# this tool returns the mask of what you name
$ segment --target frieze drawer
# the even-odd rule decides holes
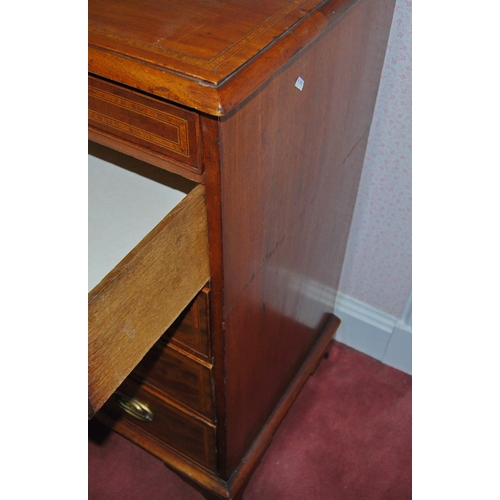
[[[112,138],[125,144],[154,156],[174,162],[175,164],[195,173],[201,173],[201,163],[199,158],[198,137],[198,117],[196,113],[135,91],[89,76],[88,90],[89,122],[89,129]]]

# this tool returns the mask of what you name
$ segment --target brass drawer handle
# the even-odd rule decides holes
[[[134,398],[118,392],[114,393],[114,397],[120,407],[127,413],[133,417],[139,420],[146,422],[151,422],[153,419],[153,413],[147,405]]]

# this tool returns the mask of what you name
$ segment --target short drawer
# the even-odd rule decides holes
[[[211,360],[211,349],[209,331],[210,326],[209,311],[209,287],[205,287],[197,296],[190,305],[179,317],[160,340],[159,342],[168,343],[178,346],[184,350],[188,351],[205,360]]]
[[[171,449],[190,459],[212,471],[216,471],[216,454],[215,425],[207,423],[188,414],[164,401],[145,388],[127,380],[109,400],[98,414],[99,418],[109,425],[119,433],[148,449],[148,443],[151,439],[164,448]]]
[[[161,158],[171,161],[185,169],[201,174],[200,152],[198,147],[199,139],[199,121],[196,113],[160,100],[91,76],[88,83],[89,129],[108,136],[132,147]]]
[[[99,284],[89,292],[88,307],[89,329],[88,333],[89,347],[88,355],[89,371],[89,417],[97,411],[132,371],[150,349],[172,324],[209,280],[208,242],[204,186],[197,186],[117,265],[106,276]]]
[[[212,384],[212,372],[211,365],[196,361],[168,345],[159,342],[148,353],[131,374],[134,378],[151,386],[209,419],[214,420],[214,410]]]

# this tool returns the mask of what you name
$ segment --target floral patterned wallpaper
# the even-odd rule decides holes
[[[411,291],[411,136],[411,0],[397,0],[373,121],[370,133],[363,172],[339,289],[344,293],[400,319]]]

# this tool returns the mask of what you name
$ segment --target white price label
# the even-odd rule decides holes
[[[299,76],[296,81],[295,83],[295,87],[302,91],[304,84],[304,80]]]

